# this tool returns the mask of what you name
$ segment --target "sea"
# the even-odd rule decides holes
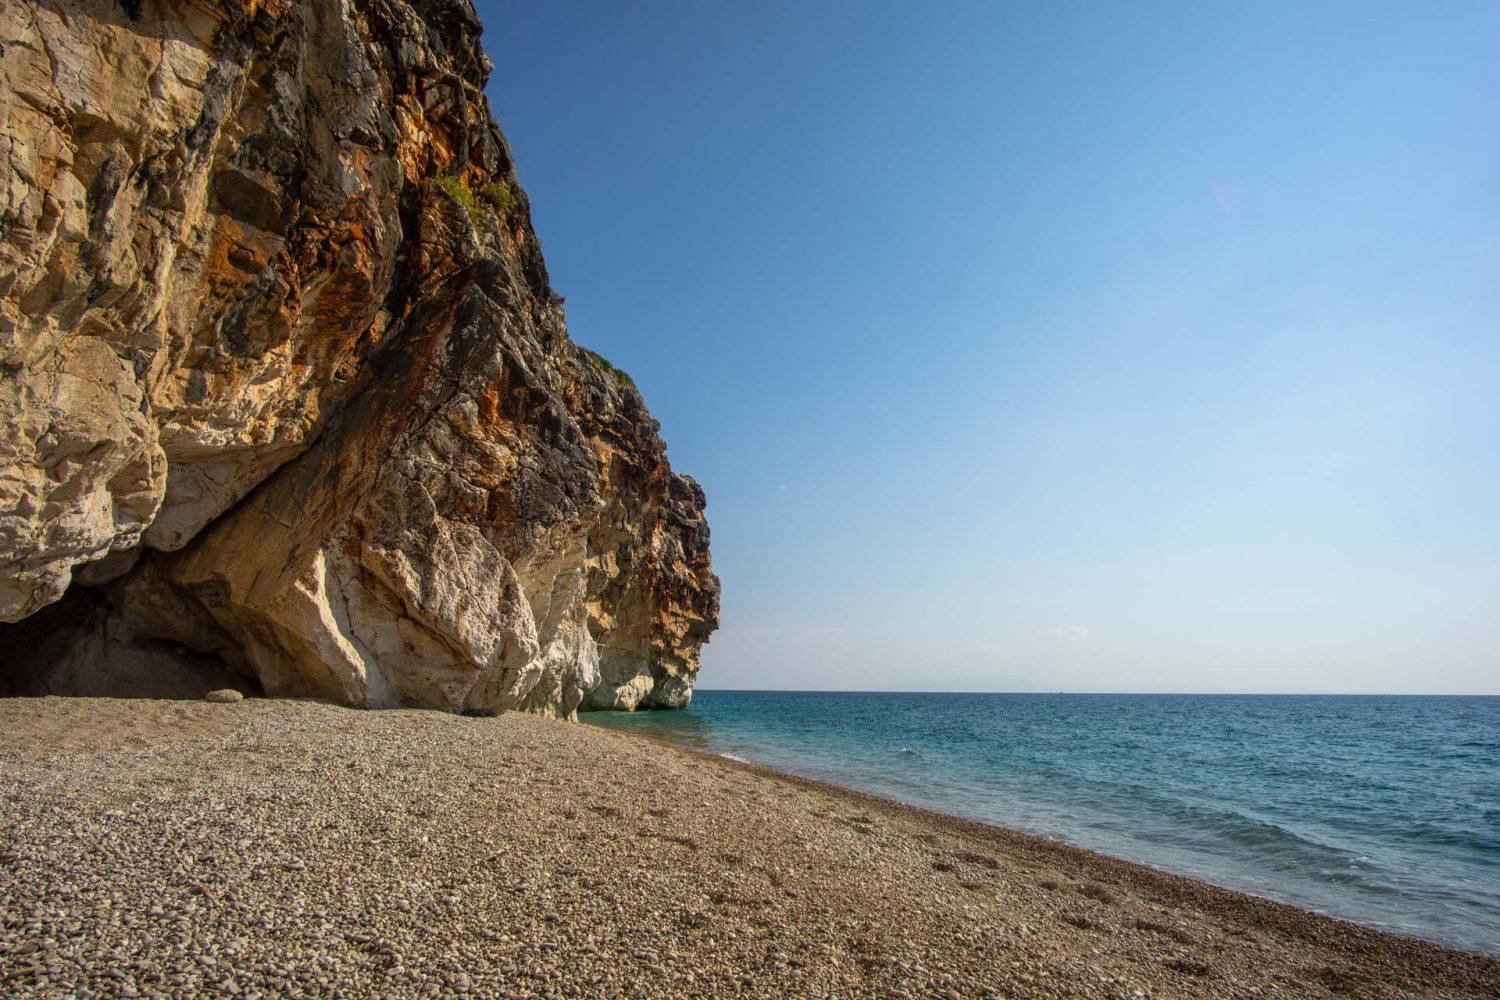
[[[1364,924],[1477,952],[1500,955],[1500,697],[837,693],[699,691],[684,711],[586,714],[586,723],[650,735],[959,816],[1017,829]]]

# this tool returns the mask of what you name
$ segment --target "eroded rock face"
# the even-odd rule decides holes
[[[0,691],[201,695],[214,687],[324,697],[362,706],[418,705],[478,711],[682,706],[690,697],[700,649],[717,623],[718,583],[710,568],[702,489],[669,469],[657,428],[630,382],[569,341],[507,148],[481,92],[489,68],[468,0],[143,0],[0,0],[0,113],[0,418],[0,621]]]

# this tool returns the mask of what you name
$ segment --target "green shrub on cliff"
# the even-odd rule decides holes
[[[434,180],[435,185],[446,194],[465,211],[472,223],[477,227],[485,220],[486,214],[466,180],[461,175],[441,175]]]
[[[503,217],[509,214],[516,205],[516,196],[506,181],[495,181],[487,184],[476,193],[462,174],[447,174],[436,177],[433,183],[463,209],[476,228],[496,216]]]
[[[487,202],[502,216],[509,215],[516,203],[516,198],[510,186],[505,181],[495,181],[484,186],[480,192],[480,197]]]
[[[635,383],[628,373],[616,367],[601,355],[580,345],[580,348],[596,367],[605,372],[620,382],[635,389]]]

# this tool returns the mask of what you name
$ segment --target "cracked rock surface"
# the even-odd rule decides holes
[[[657,427],[629,379],[569,340],[511,157],[482,91],[490,67],[469,0],[8,0],[0,6],[0,427],[0,623],[0,693],[197,697],[210,689],[320,697],[351,705],[571,714],[581,708],[676,707],[689,700],[702,645],[717,624],[718,582],[711,570],[702,489],[670,469]]]

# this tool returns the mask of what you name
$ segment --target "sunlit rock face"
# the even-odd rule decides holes
[[[0,692],[193,696],[220,686],[374,706],[415,705],[484,712],[518,708],[567,716],[579,708],[677,707],[689,701],[701,647],[717,624],[718,582],[711,570],[702,489],[670,469],[656,425],[629,379],[569,340],[507,147],[481,91],[490,68],[468,0],[5,0],[0,5],[0,158],[0,621]]]

